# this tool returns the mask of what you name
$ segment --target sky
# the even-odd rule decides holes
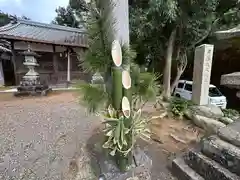
[[[54,19],[56,15],[55,10],[57,7],[62,6],[66,7],[68,4],[69,0],[0,0],[0,10],[5,13],[7,13],[21,17],[23,15],[31,19],[31,20],[45,23],[49,23]]]

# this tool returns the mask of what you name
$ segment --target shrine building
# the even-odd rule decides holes
[[[70,82],[76,79],[82,79],[84,80],[89,76],[83,72],[80,63],[83,59],[83,54],[87,47],[87,36],[85,28],[74,28],[51,24],[47,24],[25,20],[12,20],[10,23],[4,26],[0,27],[0,38],[9,41],[11,45],[11,53],[4,49],[1,50],[0,67],[0,85],[11,86],[18,85],[22,78],[28,70],[23,64],[24,60],[24,55],[21,53],[29,48],[40,56],[36,58],[39,65],[36,70],[40,75],[41,82],[52,85]]]

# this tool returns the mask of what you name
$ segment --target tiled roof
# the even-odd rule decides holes
[[[0,45],[0,52],[7,52],[11,53],[11,50]]]
[[[80,29],[51,24],[47,24],[36,22],[25,20],[19,20],[15,22],[12,22],[2,27],[0,27],[0,38],[8,39],[13,40],[20,40],[34,42],[44,43],[51,44],[68,46],[81,47],[87,47],[87,37],[86,30],[83,28]]]
[[[3,52],[11,53],[12,52],[11,49],[11,43],[9,41],[2,39],[0,39],[0,50],[1,54]]]
[[[221,40],[222,39],[229,39],[235,37],[240,37],[240,25],[239,25],[234,28],[227,30],[219,31],[215,32],[215,34],[217,38],[217,39]]]

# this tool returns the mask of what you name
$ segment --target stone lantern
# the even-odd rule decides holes
[[[39,56],[34,52],[31,51],[30,48],[28,50],[23,52],[23,54],[25,57],[25,62],[22,64],[25,65],[29,70],[25,75],[23,78],[23,80],[21,82],[22,85],[39,85],[40,83],[39,72],[38,74],[35,70],[35,66],[36,67],[40,65],[38,64],[35,57]]]
[[[39,73],[35,71],[35,68],[40,65],[37,62],[36,57],[40,56],[31,50],[29,45],[28,48],[28,50],[23,52],[22,54],[25,56],[25,60],[23,64],[25,66],[29,69],[27,73],[23,77],[21,82],[20,80],[20,84],[17,88],[17,93],[16,91],[15,96],[22,95],[30,95],[28,94],[35,95],[39,94],[43,95],[47,95],[47,93],[52,89],[48,87],[48,85],[41,84],[40,80]]]
[[[231,89],[235,89],[239,91],[236,94],[237,97],[240,98],[240,72],[233,72],[235,73],[226,74],[221,76],[221,85],[225,86]]]
[[[103,83],[104,81],[104,80],[100,73],[99,72],[95,72],[97,73],[93,74],[91,82],[92,84]]]

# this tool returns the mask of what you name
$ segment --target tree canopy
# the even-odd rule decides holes
[[[57,16],[53,22],[55,24],[63,25],[64,26],[75,27],[75,28],[79,27],[79,20],[78,22],[77,18],[72,10],[70,6],[65,7],[67,8],[62,7],[58,7],[56,10]]]
[[[209,35],[217,30],[229,28],[239,23],[239,16],[240,18],[239,7],[237,4],[237,0],[224,1],[224,0],[155,0],[139,0],[141,1],[131,0],[130,2],[131,43],[139,50],[138,53],[140,62],[145,62],[149,57],[157,60],[165,58],[165,49],[172,30],[177,29],[176,40],[176,45],[183,46],[189,48],[194,47],[206,39]]]
[[[10,15],[7,14],[0,11],[0,26],[3,26],[9,23],[10,21]]]
[[[86,52],[84,61],[81,63],[87,72],[94,73],[98,72],[102,75],[105,86],[96,87],[89,85],[82,87],[85,95],[84,99],[91,108],[89,109],[95,110],[97,106],[104,107],[102,102],[108,100],[108,97],[111,97],[111,93],[112,91],[111,86],[113,82],[112,75],[114,67],[112,57],[111,55],[112,43],[114,39],[113,32],[114,34],[114,25],[115,19],[110,18],[112,13],[113,4],[107,4],[101,0],[93,0],[92,3],[87,6],[87,11],[89,11],[87,21],[88,39],[88,43],[89,47],[87,52]],[[140,101],[148,100],[156,96],[158,89],[156,82],[157,76],[151,73],[141,72],[137,64],[134,63],[135,56],[135,52],[130,49],[132,48],[125,45],[121,45],[122,47],[123,63],[122,61],[123,68],[130,66],[131,76],[132,85],[131,90],[132,95]]]
[[[18,17],[16,15],[12,15],[5,13],[1,11],[0,12],[0,27],[5,25],[9,23],[10,23],[11,19],[13,18],[18,19],[29,20],[31,19],[27,17],[23,15],[24,16]]]
[[[222,0],[142,0],[138,1],[132,0],[130,4],[131,41],[134,45],[133,47],[137,50],[138,56],[137,60],[141,63],[145,63],[146,64],[150,62],[158,63],[163,60],[166,62],[160,65],[165,65],[164,74],[164,85],[168,98],[170,95],[171,66],[172,60],[176,60],[178,66],[180,66],[179,70],[183,72],[187,62],[187,53],[195,48],[195,46],[201,43],[217,30],[228,28],[240,23],[240,17],[239,4],[238,0],[228,0],[230,1]]]
[[[149,71],[153,66],[156,71],[164,71],[164,88],[169,97],[171,88],[170,87],[172,62],[176,64],[177,70],[177,80],[184,71],[188,63],[189,55],[193,55],[192,51],[195,47],[208,39],[215,31],[230,28],[240,23],[240,6],[238,0],[155,0],[129,0],[130,22],[130,37],[132,48],[137,52],[136,64],[147,66]],[[54,22],[55,23],[72,27],[78,27],[86,24],[86,16],[90,9],[85,0],[70,0],[67,8],[58,8],[57,12],[58,14]]]
[[[68,5],[65,9],[65,7],[59,7],[55,10],[57,14],[57,15],[53,21],[52,22],[52,23],[61,25],[66,26],[77,28],[82,26],[85,25],[86,16],[86,12],[88,11],[85,0],[70,0]]]

